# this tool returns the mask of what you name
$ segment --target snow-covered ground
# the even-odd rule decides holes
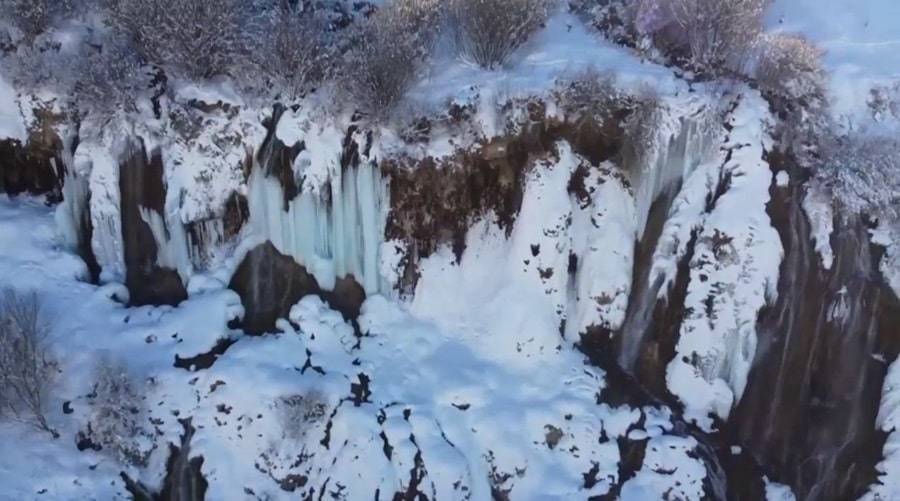
[[[696,450],[697,440],[679,434],[671,409],[610,404],[605,371],[589,365],[574,344],[588,326],[618,330],[625,320],[634,269],[634,241],[641,236],[653,200],[668,183],[682,181],[652,262],[652,276],[671,284],[693,234],[697,237],[677,355],[667,366],[667,387],[683,406],[686,419],[711,432],[714,417],[726,419],[743,391],[756,348],[755,316],[775,298],[782,248],[766,212],[770,188],[786,185],[785,172],[774,179],[763,153],[769,147],[767,106],[755,92],[744,91],[723,130],[695,131],[690,118],[709,111],[720,90],[679,80],[669,68],[640,61],[631,50],[608,43],[570,13],[559,13],[499,71],[485,71],[440,51],[407,97],[411,115],[443,113],[451,103],[475,106],[474,134],[461,139],[438,129],[425,145],[402,144],[394,129],[381,130],[364,165],[344,172],[339,162],[347,119],[287,111],[275,133],[282,142],[305,145],[293,166],[304,192],[283,211],[283,189],[248,158],[264,139],[260,120],[270,110],[255,110],[221,82],[205,87],[173,82],[175,101],[232,107],[203,112],[196,137],[165,136],[167,125],[152,120],[132,131],[163,152],[167,193],[164,214],[144,213],[161,248],[160,263],[179,269],[191,294],[179,307],[126,308],[119,205],[117,156],[123,145],[114,137],[86,137],[67,166],[89,186],[95,251],[105,271],[100,287],[85,283],[88,268],[72,253],[75,206],[47,207],[41,199],[0,197],[0,286],[39,292],[52,323],[50,346],[60,362],[59,384],[51,397],[50,423],[62,435],[57,440],[18,424],[0,424],[0,457],[0,499],[127,499],[121,471],[155,488],[163,479],[169,444],[179,444],[183,418],[196,427],[190,454],[202,457],[209,499],[286,499],[325,493],[352,500],[419,491],[433,499],[487,499],[505,491],[513,499],[578,499],[614,492],[624,499],[701,499],[707,471]],[[660,94],[666,116],[656,151],[637,186],[611,161],[588,169],[586,201],[569,192],[572,175],[587,162],[562,140],[527,173],[520,214],[509,234],[489,213],[469,227],[461,260],[446,245],[421,262],[415,294],[400,300],[392,291],[399,259],[382,240],[389,199],[375,162],[394,154],[440,158],[508,131],[500,104],[550,92],[558,82],[588,70],[610,71],[628,93],[649,85]],[[775,0],[767,24],[770,30],[801,31],[825,48],[836,114],[843,122],[869,121],[871,88],[890,88],[900,75],[900,5],[891,1]],[[225,285],[244,252],[265,238],[309,268],[325,288],[346,272],[355,275],[369,294],[358,322],[363,336],[317,297],[305,297],[277,324],[280,332],[253,338],[228,325],[243,314],[240,298]],[[87,425],[95,366],[106,359],[123,362],[145,396],[141,421],[152,438],[146,468],[122,464],[105,452],[76,449],[77,436]],[[250,220],[238,243],[201,267],[189,253],[181,223],[215,222],[233,191],[249,197]],[[13,88],[0,78],[0,138],[25,139],[25,121]],[[825,268],[830,265],[831,206],[812,193],[805,202]],[[900,369],[895,362],[885,388],[879,424],[886,433],[896,430]],[[881,497],[897,496],[896,431],[886,444]],[[211,367],[188,371],[175,361],[207,353],[223,340],[235,341]],[[284,417],[300,397],[312,408],[296,428],[286,427]],[[900,256],[883,230],[879,242],[889,247],[885,275],[893,278]],[[768,499],[793,499],[789,488],[765,480]],[[632,445],[645,451],[639,465],[622,453]],[[728,188],[714,197],[725,173]],[[328,185],[330,200],[317,191]]]
[[[284,333],[257,338],[242,336],[225,325],[242,311],[235,293],[219,289],[196,293],[178,308],[125,308],[114,299],[125,293],[119,285],[97,287],[80,282],[85,266],[61,244],[51,210],[35,199],[0,199],[0,283],[39,292],[53,321],[52,348],[61,362],[59,385],[51,400],[50,422],[62,435],[56,440],[10,424],[0,429],[3,443],[16,444],[17,453],[0,457],[1,494],[11,499],[109,499],[126,496],[118,471],[123,469],[150,485],[159,485],[168,442],[179,443],[179,419],[190,417],[197,430],[191,445],[192,454],[204,456],[203,472],[209,482],[208,499],[242,499],[248,494],[270,499],[293,497],[275,481],[303,474],[302,491],[337,491],[351,500],[406,490],[412,477],[429,497],[487,499],[492,489],[509,490],[515,499],[557,499],[603,494],[618,481],[620,452],[617,439],[648,440],[645,465],[621,489],[625,499],[649,499],[672,489],[685,499],[701,497],[705,467],[692,456],[695,440],[668,434],[672,427],[668,409],[618,407],[603,403],[604,372],[590,367],[559,331],[560,305],[567,291],[546,281],[546,265],[565,286],[567,251],[547,231],[561,231],[572,206],[565,184],[579,159],[562,149],[560,162],[542,162],[528,186],[523,216],[510,239],[489,220],[472,228],[465,260],[457,265],[448,249],[425,262],[415,301],[410,306],[375,294],[364,304],[360,325],[367,335],[358,340],[342,317],[312,296],[301,301],[280,325]],[[155,423],[157,448],[147,469],[134,470],[101,453],[76,450],[74,437],[85,425],[94,364],[109,357],[125,362],[136,381],[146,382],[146,424]],[[287,435],[278,417],[283,396],[316,394],[327,410],[307,423],[299,434]],[[238,340],[210,369],[193,372],[172,366],[176,357],[187,358],[205,352],[225,336]],[[541,245],[541,254],[528,264],[533,244]],[[64,401],[71,402],[72,414],[63,414]],[[584,475],[592,471],[594,480],[587,488]]]
[[[825,51],[824,62],[831,75],[831,99],[835,114],[845,125],[858,127],[868,121],[870,111],[867,104],[872,97],[871,89],[881,86],[892,89],[894,98],[898,98],[898,90],[895,86],[900,79],[900,4],[892,0],[775,0],[768,11],[767,24],[769,30],[803,34]]]

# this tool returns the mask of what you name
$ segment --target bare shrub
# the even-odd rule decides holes
[[[78,78],[74,86],[75,103],[78,107],[82,118],[90,116],[102,125],[119,114],[137,111],[136,104],[139,93],[149,88],[149,76],[147,70],[133,49],[125,41],[112,39],[76,63]]]
[[[637,45],[637,36],[634,28],[635,24],[636,3],[628,0],[571,0],[570,5],[571,10],[575,13],[585,22],[591,25],[603,33],[611,40],[617,43],[630,46]]]
[[[284,436],[290,439],[298,440],[303,438],[310,426],[323,419],[328,408],[324,395],[316,391],[310,391],[304,394],[296,394],[280,397],[276,404]]]
[[[880,121],[892,117],[895,119],[900,119],[900,81],[889,84],[879,84],[870,89],[870,96],[867,102],[869,108],[875,121]]]
[[[823,51],[799,35],[777,34],[763,38],[756,73],[756,80],[763,91],[776,94],[786,98],[812,99],[816,96],[824,96],[826,75],[821,61]]]
[[[291,102],[302,97],[324,77],[329,58],[329,44],[325,38],[326,22],[314,12],[294,7],[286,0],[282,0],[275,8],[269,9],[261,16],[249,40],[250,49],[246,59],[247,65],[241,77],[250,80],[250,84],[278,100]]]
[[[603,73],[591,68],[576,75],[572,78],[563,81],[561,87],[556,92],[560,107],[569,120],[577,123],[589,121],[601,124],[613,118],[617,110],[623,107],[625,95],[616,84],[615,76],[611,73]]]
[[[502,65],[516,49],[524,43],[546,20],[555,2],[551,0],[450,0],[451,21],[455,29],[457,42],[462,54],[484,68],[494,69]]]
[[[343,86],[355,104],[363,111],[375,116],[383,116],[397,104],[412,84],[425,57],[430,53],[435,38],[440,12],[440,0],[395,0],[372,15],[350,35],[350,50],[345,60]]]
[[[141,389],[133,380],[126,367],[119,363],[104,359],[96,366],[92,391],[88,398],[91,408],[86,432],[82,434],[112,457],[121,462],[140,466],[145,465],[149,455],[147,444],[142,438],[147,438],[148,434],[143,427],[146,411]]]
[[[49,352],[46,339],[50,326],[42,314],[40,301],[34,293],[21,295],[8,288],[0,298],[0,416],[13,419],[58,436],[47,420],[47,401],[58,370],[57,364]]]
[[[0,0],[0,12],[18,28],[29,43],[49,28],[56,17],[69,12],[72,6],[72,0]]]
[[[745,63],[762,30],[764,12],[769,0],[638,0],[635,18],[636,28],[643,35],[653,37],[656,45],[665,51],[680,58],[693,70],[705,74],[716,74],[726,69],[737,70]]]
[[[835,199],[847,213],[854,214],[864,213],[873,218],[893,222],[900,221],[900,139],[858,132],[846,136],[834,137],[824,141],[821,168],[817,170],[816,177],[830,188]]]
[[[242,46],[243,31],[241,21],[245,14],[243,0],[107,0],[109,18],[114,28],[129,38],[143,58],[152,63],[182,73],[189,78],[207,78],[226,73]]]

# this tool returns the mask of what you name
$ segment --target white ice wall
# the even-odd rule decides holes
[[[332,289],[337,278],[352,275],[369,294],[382,290],[379,269],[379,258],[388,208],[388,185],[375,164],[365,160],[342,171],[338,161],[342,152],[338,142],[326,164],[327,173],[315,172],[319,182],[303,182],[301,188],[301,193],[285,207],[283,188],[278,180],[266,175],[262,165],[255,166],[248,182],[248,203],[250,214],[250,228],[255,236],[270,240],[279,251],[292,257],[311,272],[323,289]],[[313,170],[322,168],[322,164],[309,164],[310,161],[321,161],[329,155],[319,151],[314,156],[302,155],[296,164],[311,175]]]

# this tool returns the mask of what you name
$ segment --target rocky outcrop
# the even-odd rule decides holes
[[[287,318],[292,307],[304,297],[310,295],[318,295],[333,309],[342,313],[345,319],[355,324],[360,312],[361,305],[366,300],[366,293],[358,282],[353,278],[348,276],[337,280],[332,291],[322,290],[314,276],[292,258],[280,253],[271,242],[266,242],[251,250],[243,260],[231,280],[229,288],[237,292],[246,311],[240,326],[246,331],[255,335],[275,331],[277,320]]]
[[[47,194],[50,202],[60,201],[63,175],[61,153],[63,149],[62,141],[53,126],[61,119],[47,112],[35,109],[38,125],[31,130],[25,144],[13,139],[0,140],[0,191],[12,195],[23,193],[29,193],[34,195]]]
[[[141,140],[133,140],[120,165],[119,178],[121,223],[126,273],[125,282],[130,294],[130,305],[176,305],[187,298],[187,292],[181,278],[176,270],[159,265],[157,241],[144,215],[149,210],[161,215],[165,213],[166,188],[163,182],[163,162],[159,151],[152,152],[149,156]]]
[[[774,189],[769,210],[773,223],[779,231],[786,253],[782,266],[778,303],[762,312],[758,325],[759,345],[745,394],[727,426],[772,478],[791,486],[798,499],[858,499],[876,479],[875,465],[880,460],[885,437],[875,424],[887,368],[900,352],[900,338],[897,329],[900,324],[900,303],[878,272],[881,250],[872,245],[864,221],[852,215],[845,222],[839,214],[831,241],[835,259],[830,269],[824,269],[813,247],[809,222],[800,205],[804,192],[800,172],[791,173],[794,180],[788,189]]]
[[[319,286],[314,277],[290,257],[280,253],[269,241],[249,251],[233,276],[229,285],[241,298],[245,311],[241,326],[246,331],[253,334],[261,334],[274,331],[276,320],[287,318],[291,307],[307,295],[320,293]]]

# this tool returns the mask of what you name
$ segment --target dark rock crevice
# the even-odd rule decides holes
[[[142,209],[165,215],[166,188],[164,184],[164,169],[161,153],[157,150],[148,155],[142,140],[136,139],[131,141],[120,165],[120,208],[126,278],[125,282],[130,294],[130,305],[176,305],[187,298],[187,292],[176,270],[160,266],[157,261],[158,253],[157,244],[151,229],[142,216]]]
[[[170,454],[166,464],[166,475],[160,490],[156,491],[145,485],[132,479],[123,471],[120,476],[126,484],[126,489],[136,501],[204,501],[208,484],[202,473],[203,456],[191,457],[190,446],[195,430],[190,419],[180,420],[184,430],[180,446],[170,445]]]
[[[63,142],[53,127],[64,118],[45,110],[36,109],[37,126],[28,132],[28,136],[24,144],[18,140],[10,139],[0,140],[0,192],[4,192],[12,196],[24,193],[35,195],[46,195],[48,202],[55,203],[61,200],[61,191],[63,182],[62,161]]]
[[[878,269],[882,251],[871,244],[864,221],[857,217],[837,217],[831,243],[835,263],[826,271],[812,245],[810,224],[801,206],[805,190],[802,173],[785,158],[772,155],[773,170],[784,166],[791,171],[792,184],[787,188],[774,188],[768,211],[786,250],[778,288],[778,302],[761,312],[757,328],[759,344],[744,396],[733,413],[728,428],[773,478],[790,485],[799,499],[847,499],[860,497],[876,479],[875,465],[881,459],[885,436],[875,425],[887,368],[900,352],[900,339],[896,334],[900,319],[900,302],[883,280]]]
[[[239,266],[228,286],[240,296],[245,310],[245,314],[240,326],[250,334],[261,334],[275,331],[276,320],[288,318],[291,308],[307,295],[318,295],[333,309],[341,313],[359,334],[358,318],[362,304],[366,298],[365,291],[357,281],[349,276],[337,280],[333,290],[327,292],[321,288],[313,275],[291,257],[280,253],[271,242],[267,241],[249,252]]]

